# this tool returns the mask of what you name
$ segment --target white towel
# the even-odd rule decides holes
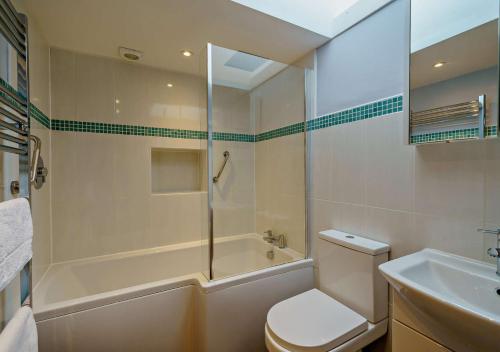
[[[25,306],[20,308],[9,322],[0,335],[0,352],[38,352],[38,339],[35,320],[32,311],[29,307]]]
[[[14,279],[17,274],[32,257],[32,246],[33,228],[29,202],[24,198],[19,198],[0,203],[0,290],[2,290]]]

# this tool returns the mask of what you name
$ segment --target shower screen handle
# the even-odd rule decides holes
[[[224,170],[230,155],[231,154],[227,151],[224,151],[223,155],[224,157],[224,161],[221,168],[220,169],[218,173],[214,178],[213,176],[213,183],[217,183],[223,171]]]

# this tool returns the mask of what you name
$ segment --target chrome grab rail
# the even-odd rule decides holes
[[[28,138],[34,142],[34,148],[31,163],[31,169],[30,182],[33,183],[35,182],[37,176],[37,172],[40,155],[41,149],[41,139],[34,135],[30,135]]]
[[[224,151],[223,155],[224,157],[224,161],[218,173],[214,178],[213,176],[213,183],[217,183],[222,173],[225,168],[227,162],[230,156],[230,154],[228,151]]]

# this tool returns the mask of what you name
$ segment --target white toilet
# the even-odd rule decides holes
[[[386,333],[388,321],[388,285],[377,269],[380,264],[387,261],[390,247],[386,244],[334,230],[319,232],[319,239],[317,244],[318,262],[317,260],[319,289],[313,289],[278,303],[269,310],[265,330],[266,345],[269,352],[295,352],[312,351],[316,352],[335,351],[358,351]]]

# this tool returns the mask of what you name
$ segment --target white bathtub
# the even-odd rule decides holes
[[[209,283],[202,271],[208,266],[206,243],[196,242],[104,256],[55,264],[51,266],[34,290],[34,310],[39,332],[40,351],[85,351],[89,350],[124,351],[255,351],[264,346],[263,329],[267,309],[278,301],[313,287],[312,262],[291,249],[282,250],[274,247],[274,258],[269,260],[265,253],[272,247],[255,234],[226,237],[215,241],[214,270],[216,277],[232,276]],[[224,331],[233,331],[239,325],[243,331],[238,332],[240,338],[224,340],[220,334]],[[250,310],[245,318],[238,314]],[[145,340],[150,346],[145,348]]]

